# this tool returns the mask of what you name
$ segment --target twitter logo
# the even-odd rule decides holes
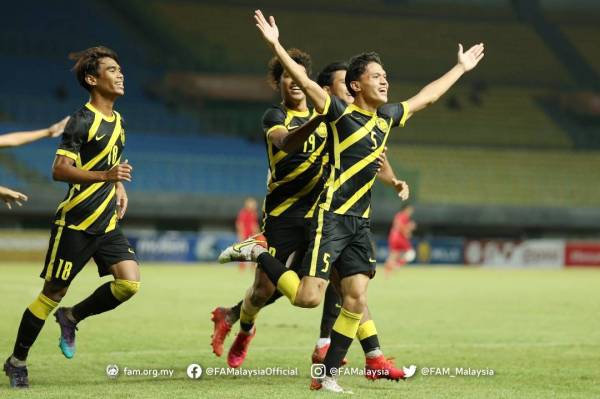
[[[410,378],[410,377],[414,376],[417,370],[417,366],[416,365],[412,365],[407,368],[408,367],[403,367],[404,377],[406,379]]]

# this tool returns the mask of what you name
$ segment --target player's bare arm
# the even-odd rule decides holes
[[[309,78],[304,69],[293,60],[279,42],[279,31],[273,16],[270,16],[268,22],[260,10],[256,10],[254,17],[256,25],[261,32],[265,41],[279,59],[284,68],[310,100],[318,113],[323,113],[328,96],[325,90]]]
[[[52,173],[54,181],[61,181],[76,184],[80,184],[102,182],[111,182],[115,183],[123,181],[131,181],[132,166],[126,161],[114,166],[113,168],[107,171],[87,171],[76,167],[73,159],[61,155],[57,155],[53,167]]]
[[[64,119],[46,128],[32,131],[16,132],[10,133],[0,136],[0,148],[5,147],[15,147],[30,143],[47,137],[56,137],[62,134],[69,119],[69,117],[65,117]]]
[[[117,204],[117,213],[120,220],[124,218],[127,209],[128,203],[128,197],[123,183],[120,181],[114,184],[116,189],[115,192]]]
[[[395,189],[399,196],[403,201],[408,199],[410,194],[409,188],[408,184],[404,181],[397,179],[392,167],[385,156],[380,170],[377,175],[378,179],[387,185]]]
[[[301,149],[304,143],[315,130],[323,120],[323,117],[317,116],[301,126],[290,131],[282,127],[274,130],[269,133],[268,138],[276,147],[288,153],[292,153]]]
[[[15,204],[22,207],[22,201],[24,202],[28,200],[28,197],[24,194],[21,193],[2,186],[0,186],[0,200],[4,201],[8,208],[12,210],[12,204]]]
[[[437,101],[442,95],[448,91],[462,75],[476,67],[479,62],[484,58],[484,44],[480,43],[473,46],[464,53],[462,44],[459,44],[458,55],[458,60],[457,64],[441,77],[425,86],[419,93],[407,101],[409,112],[407,118],[410,118],[414,113],[423,109]]]

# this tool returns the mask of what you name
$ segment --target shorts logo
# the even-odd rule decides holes
[[[382,118],[378,118],[377,123],[378,128],[384,132],[386,132],[387,131],[389,127],[387,122],[386,120]]]
[[[369,262],[372,263],[376,263],[376,260],[369,257]]]
[[[131,248],[128,248],[128,252],[132,254],[136,254],[135,253]]]

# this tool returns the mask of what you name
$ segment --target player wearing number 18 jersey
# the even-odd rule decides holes
[[[90,102],[72,115],[65,129],[53,167],[54,180],[69,182],[69,188],[65,199],[59,204],[52,227],[49,246],[41,277],[45,279],[42,291],[23,313],[12,355],[5,361],[4,370],[14,388],[28,388],[28,375],[26,364],[28,353],[52,310],[57,307],[75,277],[90,259],[94,259],[100,276],[112,274],[115,280],[103,284],[87,298],[71,308],[59,308],[54,314],[62,332],[58,343],[65,357],[72,358],[75,352],[75,333],[78,323],[89,316],[112,310],[135,294],[139,288],[139,268],[135,254],[118,226],[118,220],[124,216],[127,204],[127,196],[121,180],[131,181],[131,165],[121,161],[125,140],[124,122],[120,114],[113,110],[114,101],[124,94],[124,79],[116,53],[104,47],[93,47],[72,56],[76,63],[74,69],[79,82],[90,94]]]

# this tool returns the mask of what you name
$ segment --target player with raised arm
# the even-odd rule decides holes
[[[46,128],[32,131],[17,132],[7,133],[0,136],[0,148],[7,148],[20,146],[48,137],[57,137],[61,135],[69,118],[65,117],[64,119]],[[9,209],[12,209],[12,203],[22,207],[22,201],[27,201],[28,197],[24,194],[10,189],[6,187],[0,186],[0,200],[4,201]]]
[[[112,310],[137,293],[140,285],[139,266],[134,252],[118,226],[118,220],[124,217],[128,202],[122,181],[131,181],[132,167],[121,159],[125,141],[124,120],[113,108],[116,99],[124,95],[124,80],[117,54],[106,47],[93,47],[71,56],[75,61],[74,70],[78,81],[90,94],[90,101],[72,115],[65,129],[53,166],[53,179],[69,183],[67,195],[58,207],[52,227],[49,246],[41,277],[45,280],[42,291],[23,313],[12,354],[4,364],[4,370],[10,380],[10,386],[17,388],[27,388],[29,384],[26,362],[30,350],[49,315],[65,295],[72,281],[90,259],[94,259],[100,276],[112,274],[115,280],[103,284],[87,298],[70,308],[60,308],[54,313],[61,330],[59,346],[65,357],[72,358],[75,352],[75,333],[79,322],[90,316]]]
[[[279,31],[272,16],[268,22],[260,11],[255,11],[256,24],[266,42],[280,60],[285,69],[312,102],[317,112],[323,114],[333,133],[328,139],[331,169],[314,221],[311,242],[300,271],[303,279],[293,270],[289,270],[263,248],[252,242],[236,246],[224,254],[224,259],[257,261],[258,265],[294,306],[315,307],[320,303],[332,265],[338,261],[343,307],[332,331],[330,348],[325,359],[325,376],[312,382],[311,388],[340,392],[346,392],[333,377],[356,334],[367,303],[366,296],[369,281],[374,275],[375,267],[370,240],[369,216],[371,207],[370,192],[376,173],[374,161],[383,150],[392,127],[402,125],[415,113],[435,102],[466,72],[474,68],[483,57],[484,44],[477,44],[465,52],[459,43],[458,63],[441,77],[426,86],[415,96],[401,103],[387,104],[389,85],[381,61],[376,53],[364,53],[351,58],[345,83],[355,100],[353,105],[327,93],[291,60],[279,42]]]
[[[270,249],[282,262],[296,265],[289,257],[294,252],[296,263],[301,261],[309,239],[310,217],[314,212],[317,197],[323,188],[324,179],[320,179],[312,192],[299,198],[293,198],[306,189],[306,173],[311,173],[310,169],[305,170],[298,178],[292,179],[293,173],[299,170],[288,167],[290,163],[295,162],[304,168],[308,165],[305,154],[307,149],[314,154],[315,148],[319,148],[320,156],[308,161],[319,164],[319,175],[323,174],[321,167],[328,162],[326,154],[316,143],[322,144],[327,132],[320,120],[308,119],[305,95],[296,87],[275,57],[269,64],[269,77],[273,87],[279,89],[283,102],[283,106],[274,106],[264,115],[272,119],[263,119],[264,128],[266,132],[267,152],[270,165],[277,164],[279,168],[271,168],[271,180],[276,182],[280,179],[287,182],[285,194],[269,191],[265,203],[265,230]],[[233,367],[239,367],[246,357],[249,344],[254,334],[249,334],[259,309],[271,303],[281,296],[262,271],[257,270],[254,284],[248,291],[245,299],[231,308],[219,307],[213,310],[212,319],[215,324],[212,340],[213,352],[219,357],[223,351],[223,343],[233,324],[239,320],[243,309],[244,317],[241,323],[241,329],[228,354],[228,364]],[[333,323],[339,312],[338,307],[339,297],[332,285],[328,290],[321,326],[321,337],[312,355],[312,363],[321,363],[329,346],[329,336]],[[378,353],[379,347],[373,325],[361,342],[366,353]],[[296,218],[293,212],[278,214],[276,206],[274,212],[269,210],[274,202],[284,203],[295,200],[296,211],[302,209]],[[310,70],[310,58],[299,50],[293,49],[289,51],[297,63]],[[382,172],[382,180],[387,182],[388,165],[382,156],[379,162],[384,164]],[[406,186],[395,185],[402,197],[408,195]],[[306,135],[315,131],[316,126],[319,137]],[[285,157],[277,161],[280,154],[285,152]],[[292,126],[292,121],[295,129],[290,131],[286,126]],[[287,167],[291,172],[281,173]],[[272,201],[276,195],[280,196],[277,201]],[[243,321],[249,318],[253,323]],[[304,111],[304,115],[296,114]]]

